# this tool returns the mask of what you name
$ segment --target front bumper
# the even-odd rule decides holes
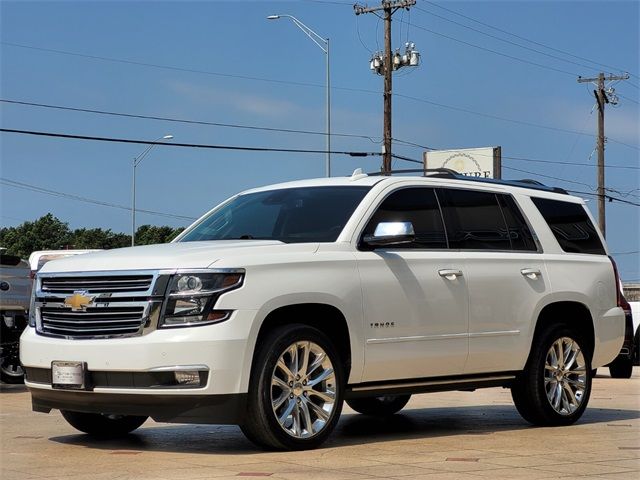
[[[159,329],[140,336],[124,338],[73,340],[43,336],[36,333],[34,328],[27,328],[21,337],[20,354],[22,364],[29,370],[39,373],[36,377],[27,376],[26,384],[33,392],[52,388],[45,372],[50,370],[52,361],[84,362],[90,375],[108,379],[97,384],[92,392],[75,392],[83,394],[138,394],[147,396],[229,395],[247,393],[253,345],[249,345],[249,338],[255,312],[250,310],[237,310],[228,321],[217,324],[187,328]],[[163,388],[162,382],[156,384],[124,383],[120,380],[128,375],[138,378],[148,378],[153,372],[177,370],[186,366],[200,366],[209,372],[206,383],[197,388]],[[115,382],[108,380],[117,377],[119,381]]]
[[[246,408],[246,394],[213,395],[162,395],[97,393],[74,391],[66,391],[38,388],[31,388],[33,411],[48,413],[53,409],[65,410],[90,413],[101,413],[126,415],[149,416],[159,422],[229,424],[240,424]]]

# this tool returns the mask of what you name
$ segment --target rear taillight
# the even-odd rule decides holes
[[[617,306],[621,307],[626,313],[631,312],[631,307],[629,303],[624,296],[623,293],[622,283],[620,279],[616,263],[614,259],[610,255],[609,258],[612,264],[614,272],[616,288],[617,296]]]

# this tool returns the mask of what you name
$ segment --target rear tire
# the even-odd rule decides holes
[[[140,416],[116,415],[88,413],[62,410],[61,414],[69,424],[78,430],[95,437],[106,438],[115,438],[123,436],[133,431],[142,425],[146,421],[148,417]]]
[[[292,324],[279,327],[270,332],[260,342],[259,349],[254,359],[248,397],[247,414],[241,428],[249,440],[263,448],[279,450],[303,450],[315,448],[325,441],[336,425],[342,409],[344,376],[341,359],[333,344],[325,334],[314,328],[300,324]]]
[[[630,358],[616,358],[609,366],[609,370],[611,378],[620,378],[626,379],[631,378],[633,370],[633,360]]]
[[[357,412],[365,415],[376,416],[389,416],[398,412],[404,408],[412,395],[388,395],[386,396],[382,396],[362,398],[357,398],[346,400],[347,405]]]
[[[573,424],[581,417],[588,403],[592,385],[591,352],[584,350],[586,342],[580,334],[565,326],[558,326],[547,329],[535,340],[525,369],[511,388],[512,397],[518,411],[524,419],[533,424],[543,426],[556,426]]]

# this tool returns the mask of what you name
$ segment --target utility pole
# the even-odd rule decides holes
[[[597,82],[594,92],[598,109],[597,140],[597,172],[598,220],[599,226],[603,236],[606,236],[605,191],[605,146],[606,138],[604,132],[604,123],[605,105],[608,103],[617,104],[617,99],[613,88],[606,89],[605,85],[605,81],[614,81],[627,80],[629,76],[628,72],[621,76],[608,75],[607,77],[602,71],[596,78],[588,78],[578,77],[578,83],[588,83]]]
[[[385,175],[391,172],[392,150],[392,72],[404,66],[417,66],[419,62],[419,54],[415,49],[415,45],[407,43],[405,54],[401,55],[398,50],[392,55],[391,38],[391,27],[392,15],[399,9],[404,8],[408,9],[416,4],[416,0],[401,0],[397,1],[383,0],[380,7],[369,7],[354,5],[354,10],[356,15],[371,13],[379,16],[376,12],[380,11],[384,12],[384,54],[376,53],[371,60],[371,68],[374,72],[384,76],[384,88],[383,97],[384,109],[383,132],[383,160],[382,171]]]

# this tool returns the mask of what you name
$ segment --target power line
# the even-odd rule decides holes
[[[605,193],[604,198],[609,200],[612,201],[616,201],[618,202],[640,207],[640,203],[633,202],[615,197],[606,194]],[[599,194],[587,192],[571,190],[567,190],[568,192],[591,196],[598,198],[599,198]]]
[[[6,186],[35,192],[48,195],[107,207],[131,211],[131,207],[97,200],[63,192],[52,190],[2,177],[0,177],[0,183]],[[149,210],[137,209],[135,211],[168,218],[172,218],[192,221],[197,219],[193,217]]]
[[[145,62],[130,60],[119,58],[85,54],[64,50],[21,44],[12,42],[0,41],[1,45],[63,55],[90,59],[94,60],[125,64],[146,67],[200,74],[214,76],[263,82],[287,85],[318,88],[326,89],[326,85],[322,84],[306,82],[300,82],[270,78],[245,75],[241,74],[225,73],[215,71],[196,69],[171,65]],[[355,88],[335,86],[331,86],[331,90],[338,90],[376,94],[381,93],[377,91]]]
[[[595,135],[580,131],[551,126],[505,117],[495,115],[476,111],[463,107],[453,106],[444,104],[421,98],[399,93],[393,93],[397,97],[407,99],[435,106],[452,110],[471,114],[485,118],[489,118],[526,126],[538,128],[565,133],[590,137],[594,137]],[[607,137],[608,141],[622,145],[633,149],[640,150],[639,146],[629,144]]]
[[[280,128],[266,127],[242,124],[234,124],[206,121],[147,115],[108,111],[88,108],[84,107],[74,107],[22,101],[6,99],[0,99],[0,102],[4,103],[60,110],[128,118],[145,119],[178,123],[212,126],[287,133],[303,134],[323,136],[328,134],[325,132]],[[569,165],[594,167],[594,165],[587,163],[556,161],[506,156],[501,158],[541,163],[560,164]],[[439,150],[438,149],[414,142],[406,140],[400,139],[394,137],[392,141],[405,145],[426,150]],[[331,135],[350,138],[360,138],[368,140],[374,143],[380,143],[374,137],[366,135],[343,133],[332,133]],[[640,169],[640,167],[613,165],[606,165],[606,168],[635,169]],[[582,134],[586,136],[589,134]]]
[[[140,140],[105,137],[89,136],[57,133],[14,129],[0,128],[0,132],[39,136],[83,140],[135,144],[166,146],[209,149],[241,151],[269,152],[292,153],[303,153],[326,154],[327,150],[298,149],[242,146],[226,145],[198,144],[167,142],[160,143],[156,141]],[[373,152],[333,151],[329,153],[340,155],[347,155],[357,157],[376,156],[380,156],[382,153]]]
[[[595,190],[594,186],[581,182],[579,182],[554,176],[547,175],[529,171],[503,165],[502,168],[532,175],[544,178],[547,178],[562,182],[585,186],[593,190]],[[604,197],[612,201],[616,201],[636,206],[640,206],[640,204],[606,194],[605,193]],[[567,190],[570,192],[599,197],[598,193],[571,190]],[[606,188],[607,191],[613,191],[609,188]]]
[[[460,13],[456,11],[430,1],[426,1],[426,3],[466,19],[494,30],[531,43],[565,55],[597,65],[601,67],[604,67],[623,72],[625,70],[598,62],[571,53],[542,43],[508,31],[494,26],[471,17]],[[639,78],[638,75],[629,73],[634,77]]]
[[[231,74],[166,65],[135,61],[80,53],[1,41],[0,44],[20,48],[104,61],[126,64],[194,73],[243,79],[315,88],[326,88],[326,85],[304,82],[299,82],[235,74]],[[395,96],[428,104],[451,110],[502,121],[555,131],[593,137],[594,135],[558,127],[553,127],[476,111],[468,108],[444,104],[426,99],[395,93]],[[332,90],[339,90],[379,95],[380,91],[359,88],[332,86]],[[628,144],[612,138],[608,137],[610,142],[619,144],[633,149],[640,150],[638,146]],[[467,42],[461,42],[476,48],[481,48]],[[460,41],[452,37],[446,37],[456,41]],[[575,74],[568,72],[562,72],[575,76]],[[520,59],[518,61],[530,62]],[[492,52],[502,55],[498,52]],[[423,29],[423,27],[415,27]]]
[[[519,43],[508,40],[495,35],[490,34],[478,29],[450,19],[432,12],[419,7],[415,8],[431,16],[439,18],[450,23],[452,23],[480,34],[523,49],[530,51],[564,62],[591,69],[595,67],[569,60],[553,54],[547,53],[543,51],[523,45]]]
[[[0,99],[0,102],[4,103],[27,106],[85,113],[131,118],[164,121],[178,123],[201,125],[254,130],[324,136],[329,135],[325,132],[283,128],[268,127],[242,124],[235,124],[216,122],[184,119],[168,117],[117,112],[94,109],[30,102],[6,99]],[[357,134],[339,133],[331,132],[332,136],[366,139],[374,143],[380,143],[371,136]]]
[[[529,158],[520,156],[510,156],[502,155],[501,158],[511,160],[550,164],[569,165],[595,168],[597,165],[589,163],[573,162],[538,159]],[[461,150],[454,148],[445,148],[447,149],[429,147],[421,144],[394,138],[394,142],[403,144],[407,146],[431,151],[446,150]],[[640,170],[640,167],[620,165],[606,165],[605,168],[629,169],[634,170]],[[474,155],[492,157],[492,155],[478,153],[474,153]]]
[[[418,29],[450,40],[470,47],[498,55],[522,63],[527,64],[548,70],[553,71],[574,77],[579,76],[576,73],[527,60],[519,57],[481,46],[444,34],[432,30],[412,23],[406,23],[409,25]]]
[[[257,81],[289,85],[324,88],[326,86],[319,84],[275,79],[238,74],[225,73],[213,71],[181,67],[171,65],[137,61],[104,56],[85,54],[63,50],[22,44],[11,42],[1,41],[0,44],[13,47],[77,57],[85,58],[102,61],[163,69],[192,73],[231,78]]]
[[[617,92],[616,91],[616,95],[619,97],[624,98],[624,99],[632,102],[636,104],[638,104],[640,103],[636,100],[621,94]]]

